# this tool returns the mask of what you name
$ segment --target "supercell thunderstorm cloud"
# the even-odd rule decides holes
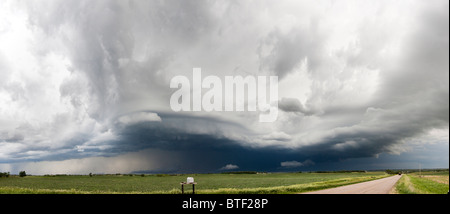
[[[238,1],[208,0],[200,1],[76,0],[10,1],[0,1],[0,170],[15,173],[24,170],[32,174],[73,173],[216,172],[242,170],[267,171],[408,168],[426,167],[447,169],[449,161],[449,7],[446,0],[426,1],[271,1]],[[169,100],[176,89],[169,86],[174,76],[185,76],[192,81],[193,68],[201,68],[202,77],[215,76],[223,80],[228,76],[278,76],[278,113],[275,122],[259,122],[260,111],[172,111]]]

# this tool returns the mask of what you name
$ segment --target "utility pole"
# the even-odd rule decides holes
[[[421,175],[421,164],[419,162],[419,177],[423,177]]]

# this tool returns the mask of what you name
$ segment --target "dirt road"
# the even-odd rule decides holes
[[[350,185],[338,187],[337,188],[327,189],[318,191],[303,193],[306,194],[389,194],[390,191],[401,177],[401,175],[396,175],[389,177],[371,181]]]

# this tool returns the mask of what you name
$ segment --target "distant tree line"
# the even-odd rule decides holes
[[[0,172],[0,177],[9,177],[10,175],[10,173],[8,172]]]
[[[384,171],[388,174],[402,174],[402,171],[400,170],[391,170],[389,169]]]
[[[444,168],[440,169],[388,169],[384,171],[389,174],[407,173],[412,173],[421,171],[422,172],[447,172],[450,170],[447,168]]]
[[[363,170],[340,170],[338,171],[315,171],[315,173],[353,173],[355,172],[360,173],[364,173],[367,171]]]
[[[0,172],[0,177],[8,177],[10,176],[10,172]],[[19,173],[19,177],[23,177],[27,176],[26,172],[24,171],[20,171]]]
[[[229,172],[222,172],[222,174],[257,174],[257,172],[255,171],[233,171]]]

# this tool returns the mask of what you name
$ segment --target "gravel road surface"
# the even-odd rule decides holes
[[[401,178],[401,175],[395,175],[389,177],[375,180],[361,183],[334,188],[311,192],[303,193],[306,194],[389,194],[391,190],[399,179]]]

